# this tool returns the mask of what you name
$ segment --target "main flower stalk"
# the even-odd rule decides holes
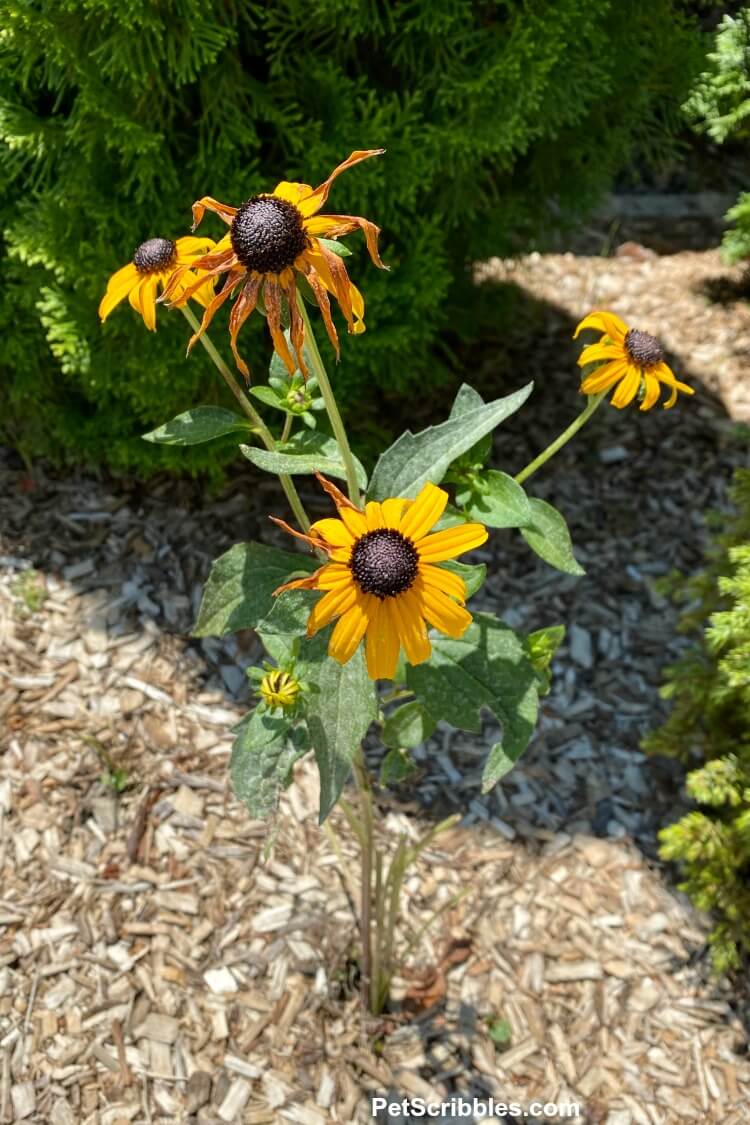
[[[252,423],[255,430],[268,451],[274,451],[276,447],[273,437],[261,417],[252,405],[208,336],[204,332],[200,337],[201,342],[212,361],[232,392],[241,408]],[[295,516],[306,533],[310,530],[310,522],[291,477],[285,474],[279,474],[279,481]],[[183,305],[179,307],[195,333],[199,328],[199,322],[188,305]]]
[[[305,329],[305,343],[309,351],[312,369],[317,381],[345,467],[349,499],[359,508],[360,494],[355,465],[345,428],[326,369],[319,351],[310,319],[303,298],[298,291],[297,296],[297,304]]]

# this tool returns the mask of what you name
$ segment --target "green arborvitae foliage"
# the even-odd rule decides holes
[[[697,131],[706,133],[720,145],[727,140],[746,142],[750,139],[750,6],[742,8],[736,15],[725,15],[716,31],[714,49],[709,55],[710,68],[701,74],[685,106],[685,110]],[[750,192],[743,192],[725,217],[731,226],[725,233],[721,247],[726,260],[730,263],[750,259]]]
[[[140,433],[201,402],[229,405],[200,349],[185,363],[186,326],[180,314],[160,309],[158,332],[149,335],[126,304],[101,329],[96,308],[108,278],[147,237],[187,234],[191,201],[206,193],[233,205],[287,177],[315,184],[354,149],[387,147],[387,156],[351,170],[333,186],[331,210],[366,215],[381,226],[390,276],[373,269],[358,237],[347,265],[367,299],[367,334],[344,342],[339,384],[350,402],[357,398],[360,432],[386,425],[375,407],[380,393],[403,402],[450,371],[450,341],[475,329],[456,301],[467,286],[471,259],[527,248],[540,230],[594,201],[623,166],[664,153],[679,127],[680,107],[703,63],[703,40],[681,0],[498,0],[389,0],[355,3],[342,0],[171,0],[0,0],[0,228],[3,240],[3,300],[0,315],[0,417],[6,436],[29,454],[44,452],[60,459],[104,461],[117,468],[211,465],[217,458],[215,446],[184,450],[140,442]],[[245,352],[255,372],[267,369],[268,339],[257,316],[245,326]],[[226,229],[211,215],[199,230],[216,236]],[[226,308],[217,319],[216,335],[225,335]]]
[[[687,775],[687,789],[698,808],[661,832],[662,857],[679,862],[686,876],[682,887],[701,909],[713,912],[717,922],[711,937],[715,964],[720,970],[738,966],[741,956],[750,952],[750,664],[750,470],[737,471],[731,496],[737,509],[710,545],[704,571],[688,580],[676,575],[670,581],[673,595],[688,605],[681,619],[682,629],[698,639],[682,660],[666,670],[667,683],[662,693],[672,702],[672,710],[664,726],[644,741],[645,750],[674,756],[691,765],[703,763]]]

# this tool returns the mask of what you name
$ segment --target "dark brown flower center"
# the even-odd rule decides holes
[[[134,254],[132,261],[139,273],[146,274],[163,271],[174,265],[176,257],[176,245],[174,241],[162,238],[152,238],[139,245]]]
[[[638,366],[646,368],[651,367],[663,361],[664,353],[662,346],[657,338],[647,333],[631,328],[625,336],[624,345],[630,359]]]
[[[246,201],[239,209],[232,222],[230,236],[233,249],[240,263],[248,269],[262,273],[279,273],[286,268],[292,266],[297,258],[308,246],[308,239],[303,227],[303,216],[292,203],[272,196],[256,196]]]
[[[382,599],[403,593],[412,586],[418,572],[418,554],[412,542],[393,529],[381,529],[366,533],[356,543],[353,550],[350,565],[355,580],[364,593],[373,594]]]

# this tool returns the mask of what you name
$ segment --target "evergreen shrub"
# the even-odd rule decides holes
[[[679,863],[685,877],[681,886],[701,909],[712,912],[717,920],[711,936],[714,963],[720,971],[739,966],[742,956],[750,952],[750,470],[737,470],[731,495],[737,510],[716,533],[707,553],[705,569],[694,577],[674,576],[664,585],[676,600],[685,603],[679,629],[695,637],[695,642],[682,659],[666,670],[664,696],[672,701],[672,710],[665,724],[644,741],[645,750],[672,756],[693,767],[687,776],[687,790],[697,807],[661,832],[661,855]]]
[[[750,6],[744,6],[736,15],[725,15],[716,32],[714,48],[708,55],[709,67],[698,79],[685,108],[697,131],[706,133],[717,143],[722,144],[728,139],[745,143],[750,141]],[[730,263],[746,260],[750,265],[750,190],[741,193],[737,202],[725,215],[729,226],[724,235],[722,246],[725,259]]]
[[[529,247],[540,229],[593,202],[624,165],[665,152],[679,129],[681,106],[703,62],[703,39],[684,0],[426,0],[353,3],[349,0],[169,0],[0,0],[0,227],[3,239],[3,300],[0,315],[0,415],[4,436],[28,454],[106,463],[120,470],[185,465],[185,453],[142,443],[139,434],[190,403],[211,401],[213,376],[199,348],[187,366],[180,361],[177,341],[188,338],[180,313],[160,314],[158,332],[150,337],[126,306],[100,328],[96,308],[108,277],[146,237],[187,234],[191,201],[205,194],[236,204],[285,177],[317,184],[353,149],[387,147],[388,155],[337,182],[332,197],[334,210],[369,215],[384,229],[383,254],[394,272],[380,277],[357,244],[350,272],[366,295],[368,333],[344,344],[343,395],[376,430],[408,411],[408,400],[450,373],[452,349],[461,335],[477,331],[465,309],[470,261]],[[265,333],[249,324],[245,354],[257,364],[266,349]],[[215,449],[198,448],[190,464],[194,471],[216,461]],[[200,232],[219,234],[220,223],[206,220]]]

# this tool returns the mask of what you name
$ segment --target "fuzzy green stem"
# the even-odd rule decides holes
[[[604,397],[604,393],[590,396],[584,409],[579,415],[550,445],[515,476],[515,481],[520,484],[527,479],[539,469],[573,437],[586,423],[600,405]]]
[[[250,402],[229,368],[205,332],[200,338],[201,343],[224,380],[232,392],[241,408],[252,423],[254,428],[267,450],[274,451],[276,447],[274,439],[266,424]],[[279,474],[279,481],[297,521],[305,533],[309,532],[310,522],[291,477],[284,474]],[[199,322],[187,304],[179,308],[195,333],[199,332]]]
[[[309,351],[313,369],[331,423],[332,429],[340,450],[346,473],[347,485],[350,500],[358,507],[360,506],[360,495],[354,459],[349,444],[346,432],[327,373],[320,354],[306,307],[302,296],[297,293],[297,305],[305,326],[305,342]]]

